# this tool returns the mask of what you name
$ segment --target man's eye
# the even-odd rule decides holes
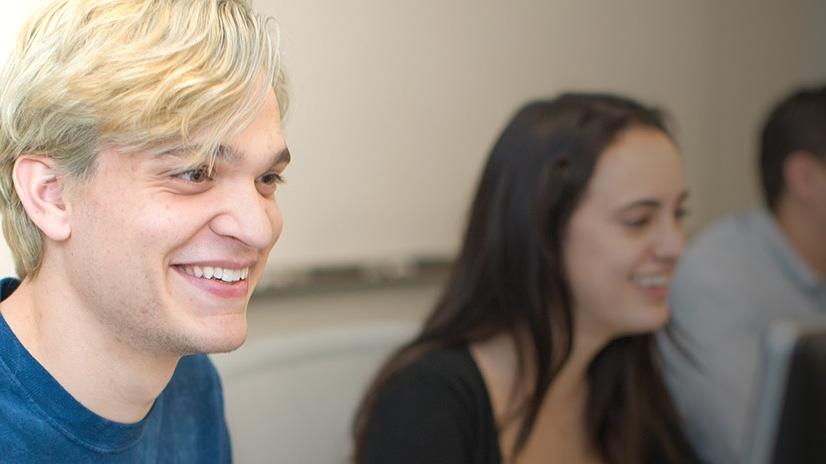
[[[256,185],[260,193],[264,196],[270,196],[274,194],[277,188],[278,184],[282,184],[284,180],[283,176],[277,172],[273,171],[265,174],[256,179]]]
[[[202,183],[212,179],[211,174],[206,166],[201,166],[197,168],[184,171],[177,174],[174,177],[181,179],[187,182],[194,183]]]
[[[284,183],[285,180],[282,175],[276,172],[271,172],[260,177],[259,182],[266,185],[275,185]]]

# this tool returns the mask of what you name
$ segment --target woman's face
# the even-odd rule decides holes
[[[572,293],[577,336],[603,340],[620,336],[653,331],[665,324],[668,318],[667,298],[676,263],[683,249],[684,237],[680,221],[686,196],[686,188],[680,157],[672,141],[659,130],[637,126],[624,130],[601,155],[580,205],[573,214],[567,229],[563,249],[565,265]]]

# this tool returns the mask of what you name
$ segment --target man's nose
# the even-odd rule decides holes
[[[265,197],[260,194],[254,184],[244,187],[224,188],[220,193],[219,206],[221,211],[211,220],[210,228],[218,235],[234,238],[243,243],[258,250],[270,248],[280,234],[282,226],[282,220],[279,208],[272,197]]]

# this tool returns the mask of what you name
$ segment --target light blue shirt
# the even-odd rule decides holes
[[[747,424],[760,373],[761,337],[770,323],[779,319],[804,319],[826,314],[826,282],[797,254],[769,212],[762,208],[727,217],[708,228],[692,242],[681,259],[671,293],[672,323],[677,342],[693,357],[694,363],[676,348],[672,339],[660,333],[658,340],[663,351],[666,380],[679,409],[686,421],[686,434],[702,458],[711,463],[738,463],[750,429]]]

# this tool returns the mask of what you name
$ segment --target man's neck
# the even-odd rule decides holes
[[[826,279],[826,237],[823,224],[818,224],[811,213],[793,202],[784,202],[778,207],[775,216],[781,229],[794,249],[811,268],[818,274],[821,279]]]
[[[100,323],[89,310],[83,307],[70,288],[63,288],[59,279],[50,279],[41,273],[36,279],[24,279],[15,292],[0,304],[0,312],[21,343],[38,362],[60,383],[63,388],[88,409],[105,418],[122,423],[138,422],[148,413],[157,397],[169,381],[180,357],[171,355],[165,357],[141,352],[126,345]]]

